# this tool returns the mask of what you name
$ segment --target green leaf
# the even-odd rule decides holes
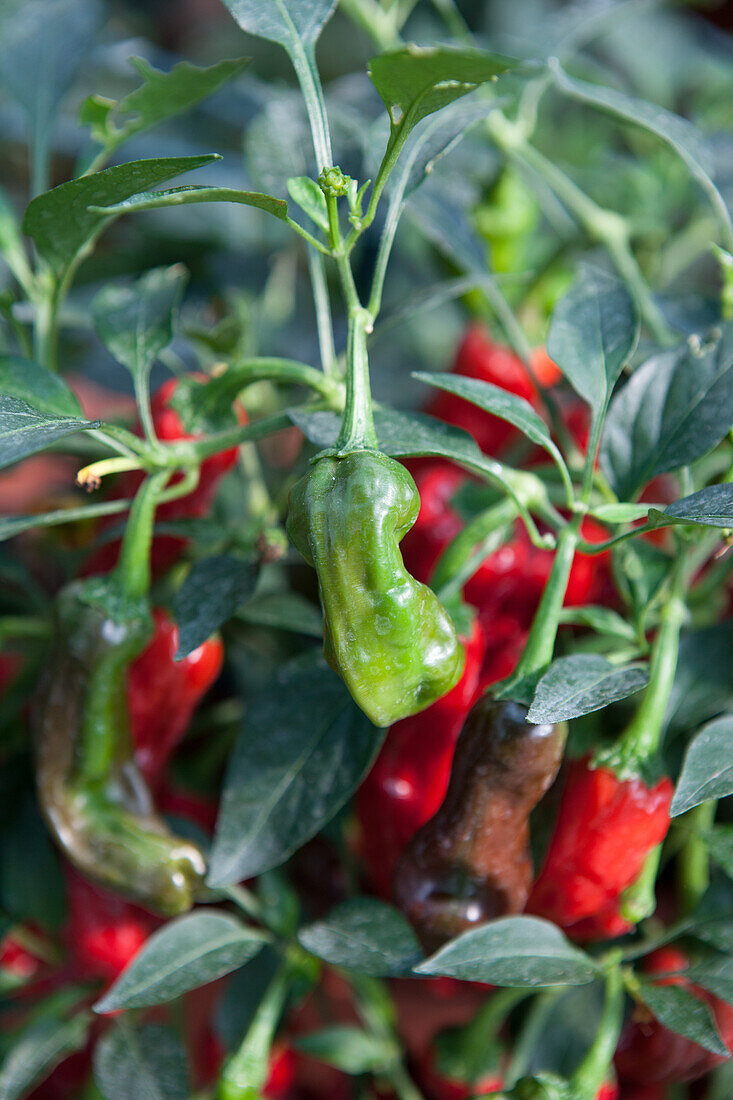
[[[689,931],[698,939],[722,952],[733,954],[733,914],[732,916],[710,919],[693,925]]]
[[[733,528],[733,483],[723,483],[710,486],[672,503],[662,510],[651,508],[649,512],[649,520],[656,526],[698,524],[723,528]]]
[[[0,1100],[23,1100],[28,1094],[32,1086],[45,1079],[51,1071],[65,1056],[82,1049],[86,1044],[90,1021],[89,1014],[83,1011],[77,1013],[70,1019],[44,1017],[36,1020],[25,1027],[20,1037],[9,1050],[0,1069]]]
[[[304,948],[333,966],[339,966],[376,977],[397,977],[406,975],[423,957],[421,949],[411,928],[402,915],[393,907],[373,898],[354,898],[338,906],[324,918],[300,930],[297,937]]]
[[[237,617],[252,624],[290,631],[319,639],[323,637],[322,616],[321,609],[296,592],[271,592],[255,596],[239,609]]]
[[[447,373],[413,372],[412,377],[462,398],[487,412],[512,424],[533,442],[547,451],[559,465],[564,465],[561,455],[551,438],[547,426],[528,401],[495,385],[481,380]]]
[[[705,960],[692,966],[685,971],[685,977],[727,1003],[733,1006],[733,957],[725,956]],[[733,843],[729,837],[729,849]]]
[[[78,399],[64,381],[56,374],[29,360],[10,354],[0,354],[0,393],[30,403],[36,409],[43,413],[49,413],[60,416],[77,418],[83,415]]]
[[[177,63],[168,71],[157,70],[141,57],[131,57],[129,61],[143,79],[141,85],[117,103],[102,104],[106,109],[102,117],[97,102],[94,120],[96,127],[95,137],[109,149],[115,149],[132,136],[148,130],[162,122],[189,109],[215,92],[228,81],[239,74],[250,63],[248,58],[221,61],[209,67],[200,67],[185,61]],[[90,122],[91,106],[86,100],[86,112],[82,121]],[[120,129],[113,125],[113,116]]]
[[[646,519],[649,508],[648,504],[637,504],[620,502],[595,505],[589,509],[589,514],[603,523],[614,524],[612,523],[624,524],[631,523],[640,519]]]
[[[561,370],[578,394],[587,401],[596,417],[602,415],[624,365],[632,354],[639,337],[639,321],[631,295],[624,284],[614,277],[600,270],[585,268],[568,292],[557,304],[552,315],[547,343],[548,354]]]
[[[571,719],[602,709],[643,689],[648,682],[648,674],[644,668],[632,665],[619,668],[600,656],[592,654],[576,654],[555,660],[539,680],[527,718],[529,722],[538,723],[557,722]]]
[[[280,965],[280,957],[275,949],[267,945],[255,956],[232,974],[223,996],[219,1001],[215,1013],[215,1027],[227,1050],[231,1050],[237,1047],[251,1026],[259,1006]]]
[[[178,1036],[169,1028],[154,1024],[133,1028],[123,1019],[102,1037],[94,1048],[94,1075],[95,1083],[106,1100],[187,1100],[190,1094],[187,1078],[186,1053]]]
[[[326,824],[351,795],[371,765],[385,732],[374,728],[355,705],[338,676],[329,669],[321,655],[308,654],[282,666],[273,679],[250,703],[245,726],[229,765],[210,862],[210,884],[216,886],[236,882],[279,865]]]
[[[427,976],[447,976],[469,981],[482,981],[501,986],[536,987],[559,985],[583,985],[597,977],[597,968],[593,960],[571,944],[556,926],[542,919],[526,916],[515,916],[492,921],[463,934],[414,969],[416,973]]]
[[[600,454],[601,467],[619,497],[628,501],[657,475],[692,463],[715,447],[729,430],[733,421],[733,324],[726,324],[719,335],[701,347],[694,343],[654,356],[638,369],[612,402],[605,425]]]
[[[715,1054],[728,1056],[729,1052],[719,1035],[711,1012],[708,1006],[683,988],[677,985],[660,986],[647,981],[641,981],[639,992],[641,998],[660,1023],[675,1033],[682,1035]]]
[[[90,206],[107,207],[158,184],[221,159],[215,154],[189,157],[161,158],[135,161],[112,167],[95,174],[68,181],[40,195],[29,204],[23,220],[23,231],[34,240],[39,254],[50,266],[59,280],[83,254],[107,223],[106,218],[90,210]]]
[[[718,624],[682,634],[675,678],[664,721],[671,732],[697,730],[702,723],[733,705],[733,662],[729,659],[733,648],[733,619]]]
[[[396,1061],[398,1054],[393,1040],[379,1035],[371,1035],[356,1027],[341,1025],[335,1025],[309,1034],[296,1040],[295,1046],[304,1053],[328,1064],[350,1075],[360,1075],[370,1073],[379,1073]]]
[[[327,232],[329,228],[328,213],[324,193],[314,180],[306,176],[292,177],[287,181],[288,191],[291,197],[318,226]]]
[[[297,52],[301,43],[310,46],[315,45],[323,27],[329,19],[335,9],[337,0],[222,0],[241,28],[248,33],[280,44],[290,53]]]
[[[719,799],[733,793],[733,715],[728,715],[711,722],[703,727],[688,747],[670,809],[670,816],[675,817],[710,799]]]
[[[255,562],[243,560],[228,554],[209,558],[195,563],[177,593],[173,605],[173,615],[179,627],[179,644],[175,659],[180,660],[189,655],[234,614],[253,594],[257,583],[259,569]]]
[[[368,68],[370,77],[390,116],[391,134],[388,150],[406,137],[420,120],[465,95],[486,82],[496,80],[499,75],[520,64],[514,58],[477,50],[446,47],[422,47],[411,45],[403,49],[381,54],[370,61]]]
[[[102,18],[102,7],[96,0],[25,0],[0,0],[0,80],[10,94],[25,110],[29,119],[34,155],[43,163],[46,157],[52,125],[64,97],[69,90],[79,67],[93,44]]]
[[[78,417],[57,415],[35,409],[24,401],[0,393],[0,468],[6,467],[30,455],[45,449],[58,440],[81,431],[99,427],[100,421],[89,421]]]
[[[287,202],[262,193],[241,191],[237,189],[199,185],[187,185],[167,190],[147,192],[142,190],[131,197],[110,205],[97,205],[90,208],[92,213],[117,216],[128,213],[178,206],[222,201],[251,206],[264,211],[283,221],[287,220]]]
[[[107,1013],[115,1010],[150,1006],[174,1000],[186,992],[208,983],[242,966],[262,948],[264,941],[263,935],[231,916],[213,909],[202,909],[173,920],[152,935],[107,992],[93,1007],[96,1012]]]
[[[147,378],[157,357],[171,342],[178,310],[189,274],[181,264],[170,267],[154,269],[144,274],[131,285],[108,285],[96,295],[92,303],[93,320],[98,334],[114,358],[129,370],[137,385]]]
[[[614,88],[595,85],[570,77],[555,58],[548,62],[558,88],[580,101],[587,103],[654,134],[680,156],[692,175],[706,192],[730,240],[733,235],[733,224],[724,199],[714,182],[715,168],[715,154],[702,132],[687,120],[659,106],[631,96]]]
[[[717,864],[723,868],[729,878],[733,878],[733,825],[720,825],[713,828],[706,835],[710,854]]]

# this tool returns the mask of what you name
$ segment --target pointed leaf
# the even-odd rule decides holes
[[[57,375],[34,362],[11,354],[0,354],[0,393],[30,403],[38,411],[65,417],[79,418],[82,414],[81,406],[75,395],[63,380]]]
[[[95,296],[92,305],[92,314],[97,332],[114,358],[128,369],[137,382],[147,377],[157,357],[170,343],[173,337],[174,323],[188,277],[186,269],[180,264],[171,267],[151,270],[130,285],[108,285]]]
[[[179,644],[175,659],[179,661],[191,653],[233,616],[237,609],[253,595],[257,582],[259,571],[257,563],[237,558],[231,555],[222,555],[205,559],[194,564],[176,595],[173,606],[173,615],[179,629]]]
[[[699,491],[672,503],[660,511],[652,507],[649,511],[649,520],[656,526],[663,526],[673,524],[698,524],[723,528],[733,528],[733,483],[722,483],[709,486]]]
[[[538,682],[533,701],[527,717],[529,722],[540,723],[565,721],[602,709],[643,689],[648,682],[648,674],[644,668],[634,665],[619,668],[600,656],[592,654],[576,654],[555,660]]]
[[[356,1027],[341,1025],[335,1025],[301,1037],[296,1042],[297,1049],[312,1057],[335,1067],[345,1073],[356,1076],[383,1071],[393,1063],[398,1055],[394,1041],[382,1035],[370,1034]]]
[[[357,708],[337,675],[330,670],[321,656],[310,653],[281,667],[273,680],[251,701],[245,727],[230,761],[210,862],[210,883],[215,886],[238,881],[277,866],[322,828],[353,793],[372,761],[384,737]]]
[[[80,417],[62,416],[37,410],[24,401],[0,393],[0,468],[10,465],[29,455],[45,449],[58,440],[81,431],[98,427],[100,421],[89,421]]]
[[[733,825],[720,825],[712,828],[706,837],[711,857],[725,872],[733,880]]]
[[[219,159],[217,154],[199,156],[167,158],[134,161],[109,168],[95,174],[68,181],[40,195],[29,204],[23,220],[23,231],[34,240],[39,253],[60,278],[107,223],[104,217],[90,210],[90,206],[107,207],[158,184]]]
[[[733,793],[733,714],[719,718],[703,727],[688,747],[685,758],[670,809],[670,816],[675,817],[706,801],[725,797]]]
[[[708,344],[691,343],[653,357],[637,370],[611,404],[603,435],[600,457],[601,466],[620,499],[630,500],[645,485],[659,474],[692,463],[715,447],[729,430],[733,421],[733,324],[726,324]]]
[[[288,191],[292,198],[316,224],[327,233],[329,228],[328,214],[325,196],[322,190],[314,180],[306,176],[290,177],[287,184]]]
[[[597,976],[596,965],[593,960],[571,944],[556,926],[539,918],[520,916],[495,920],[463,934],[414,969],[416,973],[427,976],[446,976],[471,981],[481,981],[503,986],[532,987],[559,985],[580,985],[591,981]]]
[[[228,914],[211,909],[196,911],[171,921],[151,936],[106,993],[93,1007],[97,1012],[106,1013],[119,1009],[151,1006],[173,1000],[189,990],[202,986],[236,969],[254,956],[262,947],[265,941],[263,935]]]
[[[33,1085],[45,1079],[54,1067],[68,1055],[84,1047],[88,1037],[90,1018],[87,1012],[80,1012],[70,1019],[42,1017],[27,1025],[20,1037],[5,1055],[0,1072],[0,1100],[22,1100],[27,1097]]]
[[[578,394],[587,401],[596,416],[602,413],[623,367],[635,348],[639,334],[639,322],[631,296],[623,283],[603,271],[586,268],[553,311],[547,345],[548,354],[561,370]]]
[[[727,1003],[733,1007],[733,958],[728,956],[704,960],[685,971],[685,977]],[[729,836],[729,844],[733,844]]]
[[[660,1023],[672,1031],[684,1036],[708,1050],[725,1057],[730,1053],[720,1037],[710,1007],[678,985],[658,985],[642,980],[640,991],[641,998]]]
[[[406,975],[422,958],[422,951],[411,928],[402,915],[393,907],[373,898],[354,898],[336,907],[324,918],[300,930],[297,937],[304,948],[333,966],[339,966],[377,977],[397,977]]]
[[[186,1054],[179,1037],[169,1028],[154,1024],[134,1028],[123,1020],[99,1039],[94,1049],[94,1076],[96,1085],[107,1100],[186,1100],[191,1095],[187,1081]]]

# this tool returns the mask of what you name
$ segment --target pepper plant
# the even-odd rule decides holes
[[[178,16],[179,57],[162,49],[152,4],[140,56],[120,65],[139,15],[92,0],[0,0],[0,130],[7,155],[0,179],[0,571],[0,784],[0,1097],[202,1100],[515,1097],[519,1100],[723,1100],[733,1092],[733,859],[731,854],[733,423],[731,41],[696,12],[633,0],[574,6],[414,0],[228,0]]]

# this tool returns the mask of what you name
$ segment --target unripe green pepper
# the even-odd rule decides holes
[[[340,675],[359,706],[377,726],[388,726],[429,706],[453,687],[461,676],[465,656],[450,618],[431,589],[415,580],[405,569],[398,543],[418,518],[419,496],[411,475],[401,464],[379,452],[359,449],[343,457],[328,455],[320,456],[291,492],[287,529],[292,542],[317,572],[325,622],[325,657]]]
[[[104,579],[72,584],[61,593],[57,605],[57,650],[51,660],[32,715],[34,731],[39,802],[53,836],[70,861],[89,878],[168,917],[190,909],[205,872],[204,858],[196,846],[173,835],[154,809],[150,793],[134,761],[126,701],[126,675],[129,664],[145,646],[153,627],[146,599],[130,600],[118,595]]]

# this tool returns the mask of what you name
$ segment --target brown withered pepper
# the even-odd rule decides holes
[[[395,876],[395,900],[415,928],[426,950],[432,951],[451,938],[485,921],[523,911],[531,886],[533,870],[529,848],[529,814],[553,782],[561,762],[566,735],[566,725],[534,725],[526,722],[527,708],[511,701],[497,701],[486,695],[473,706],[457,742],[446,797],[436,814],[415,836],[400,859]]]

